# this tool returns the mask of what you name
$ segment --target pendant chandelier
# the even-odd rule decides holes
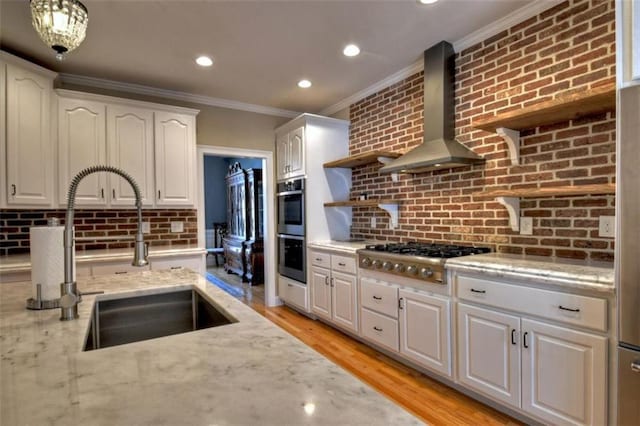
[[[56,52],[57,59],[62,60],[65,53],[70,52],[79,46],[85,38],[88,21],[88,13],[86,8],[82,3],[77,0],[30,0],[30,4],[32,17],[32,22],[34,27],[43,41]]]

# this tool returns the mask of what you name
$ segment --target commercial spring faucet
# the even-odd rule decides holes
[[[79,172],[72,180],[68,192],[68,202],[66,214],[64,234],[64,281],[61,285],[61,295],[59,303],[61,310],[61,320],[70,320],[78,318],[78,310],[77,306],[80,301],[80,294],[77,290],[77,285],[73,278],[74,272],[73,254],[75,237],[74,232],[74,218],[75,200],[77,188],[82,179],[91,174],[99,172],[108,172],[116,174],[125,179],[131,186],[135,194],[135,205],[137,209],[137,230],[135,240],[134,257],[132,265],[140,267],[148,264],[148,251],[144,241],[142,229],[142,215],[141,211],[142,203],[139,187],[133,178],[125,172],[115,167],[99,165],[89,167]]]

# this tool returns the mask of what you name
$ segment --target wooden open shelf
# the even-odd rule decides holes
[[[366,200],[353,200],[333,202],[325,203],[324,206],[327,207],[376,207],[381,204],[401,204],[401,202],[397,200],[391,199],[370,199]]]
[[[500,197],[536,198],[555,196],[568,196],[598,194],[615,194],[615,184],[593,184],[595,185],[562,186],[530,189],[496,190],[491,190],[474,193],[473,196]]]
[[[327,168],[350,168],[378,162],[380,157],[394,159],[400,157],[400,153],[384,151],[373,151],[369,152],[363,153],[325,163],[322,167]]]
[[[571,94],[523,108],[486,118],[472,121],[472,127],[495,133],[498,128],[505,128],[513,130],[521,130],[534,128],[543,125],[574,119],[581,116],[614,110],[616,105],[616,92],[615,83]]]

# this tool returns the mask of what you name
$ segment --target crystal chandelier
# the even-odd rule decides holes
[[[88,13],[86,8],[83,4],[76,0],[30,0],[32,19],[33,25],[42,40],[56,52],[57,59],[62,60],[64,54],[73,50],[79,46],[85,38],[88,21]]]

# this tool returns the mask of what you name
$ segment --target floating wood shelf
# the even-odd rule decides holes
[[[472,126],[478,129],[494,132],[499,128],[505,128],[515,130],[522,130],[573,119],[581,116],[614,110],[616,105],[616,91],[615,84],[612,84],[564,96],[512,111],[486,118],[473,121]]]
[[[592,185],[566,186],[549,187],[532,189],[494,190],[490,190],[472,194],[475,196],[498,197],[537,198],[555,196],[568,196],[598,194],[615,194],[615,184],[596,184]]]
[[[400,157],[400,153],[384,151],[373,151],[369,152],[363,153],[332,161],[324,164],[323,168],[350,168],[380,162],[379,158],[392,159]]]
[[[615,194],[615,184],[594,184],[592,185],[566,186],[560,186],[543,188],[527,189],[499,190],[492,190],[474,193],[473,196],[491,197],[495,197],[496,201],[504,206],[508,210],[510,224],[513,231],[519,231],[520,227],[519,221],[520,217],[520,198],[538,198],[556,196],[593,195],[608,194]]]
[[[324,203],[324,207],[376,207],[384,210],[390,215],[390,229],[394,229],[398,226],[399,220],[399,215],[398,206],[401,202],[397,200],[389,199],[370,199],[366,200],[353,200]]]

